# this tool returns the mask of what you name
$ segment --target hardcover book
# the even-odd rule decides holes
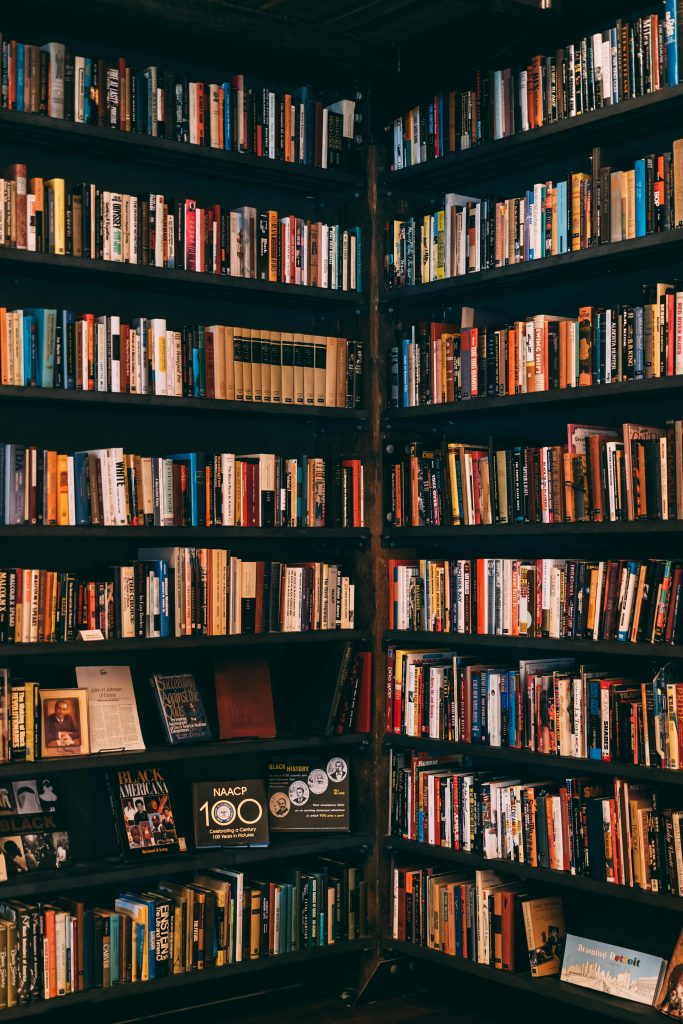
[[[38,779],[3,780],[0,785],[0,882],[19,874],[40,870],[61,869],[70,862],[70,842],[61,813],[59,794],[51,780],[45,777]]]
[[[265,789],[261,779],[223,782],[193,782],[193,801],[195,845],[200,848],[209,848],[219,846],[267,846],[269,842],[268,820],[266,809]]]
[[[143,857],[174,854],[185,850],[185,841],[177,835],[169,789],[161,771],[155,766],[114,770],[107,773],[107,779],[121,852],[124,860],[133,861]]]
[[[562,981],[647,1005],[653,1005],[667,965],[665,960],[645,953],[572,935],[567,935],[561,975]]]
[[[328,759],[318,760],[301,759],[294,761],[269,764],[268,800],[271,831],[277,832],[332,832],[349,830],[349,765],[343,757],[333,756]]]
[[[525,900],[522,905],[531,972],[532,976],[543,976],[556,974],[560,972],[566,932],[562,901],[558,896]]]
[[[202,699],[193,676],[187,673],[169,675],[155,674],[150,678],[150,684],[157,701],[157,705],[168,743],[172,745],[211,739],[211,733]]]
[[[269,666],[267,659],[251,657],[216,660],[214,664],[215,683],[220,739],[247,738],[272,738],[276,736],[276,729]]]

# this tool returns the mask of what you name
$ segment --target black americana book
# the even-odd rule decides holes
[[[64,868],[70,861],[70,848],[69,837],[64,825],[58,792],[49,777],[0,781],[0,882],[26,872]]]
[[[168,784],[159,768],[135,766],[129,769],[121,768],[106,773],[120,848],[124,860],[133,861],[149,856],[160,856],[184,852],[186,848],[185,840],[178,837]]]

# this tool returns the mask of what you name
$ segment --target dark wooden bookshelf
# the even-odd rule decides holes
[[[480,854],[460,851],[417,841],[405,840],[399,837],[386,837],[383,845],[386,852],[454,864],[475,869],[491,869],[527,880],[584,892],[601,897],[612,897],[638,905],[650,906],[668,910],[680,914],[683,909],[683,898],[600,881],[584,876],[543,868],[504,859],[489,859]]]
[[[614,537],[649,536],[663,533],[673,538],[683,535],[683,520],[636,520],[638,521],[549,523],[525,523],[426,527],[387,527],[383,533],[383,540],[390,548],[443,542],[449,546],[462,542],[466,544],[473,539],[485,541],[499,538],[524,539],[532,537],[541,540],[552,537],[591,538],[604,539]]]
[[[665,399],[675,401],[683,391],[683,375],[634,381],[622,381],[613,383],[504,396],[484,397],[453,403],[426,405],[404,408],[387,408],[381,413],[384,430],[405,429],[420,426],[435,430],[449,426],[469,424],[473,417],[495,422],[495,415],[518,416],[524,413],[532,415],[543,414],[560,407],[570,420],[575,406],[592,406],[598,402],[609,411],[613,405],[642,401],[655,403]]]
[[[203,416],[247,420],[265,417],[279,428],[289,423],[319,429],[335,429],[362,430],[368,419],[368,410],[223,400],[75,390],[68,389],[11,386],[0,386],[0,404],[15,407],[19,403],[52,407],[57,416],[63,407],[75,412],[92,413],[92,406],[106,410],[107,414],[124,416],[134,413],[189,415],[196,421]]]
[[[364,298],[362,293],[287,284],[262,280],[108,261],[96,259],[27,251],[0,247],[0,274],[26,279],[48,278],[52,282],[77,285],[90,285],[98,288],[123,289],[150,294],[162,294],[168,291],[194,299],[199,303],[204,299],[219,299],[226,302],[255,303],[260,306],[272,306],[313,312],[334,309],[338,316],[358,313],[363,310]]]
[[[323,168],[268,158],[141,134],[16,111],[2,109],[0,113],[0,135],[4,144],[36,147],[60,153],[67,147],[71,155],[152,169],[165,162],[177,172],[192,175],[193,179],[217,178],[224,183],[258,185],[307,197],[360,198],[365,185],[361,176],[333,168]]]
[[[621,656],[667,660],[683,658],[683,645],[640,643],[630,643],[615,641],[595,641],[584,639],[566,639],[487,635],[468,635],[457,633],[404,630],[387,630],[384,635],[385,642],[402,647],[421,646],[446,646],[465,649],[506,649],[517,652],[527,651],[530,658],[538,651],[555,651],[558,655],[562,652],[582,654]]]
[[[654,1024],[663,1018],[651,1007],[615,997],[590,989],[568,984],[553,977],[545,978],[532,978],[529,972],[512,973],[444,954],[439,951],[387,937],[384,943],[386,951],[394,953],[400,953],[417,960],[424,960],[459,973],[479,978],[485,984],[492,983],[574,1007],[579,1011],[591,1012],[634,1024]]]
[[[1,660],[41,656],[56,657],[63,656],[122,653],[147,652],[163,652],[177,650],[200,651],[227,648],[253,648],[285,646],[297,644],[325,643],[349,640],[363,641],[367,639],[367,633],[360,629],[347,630],[316,630],[297,632],[223,635],[219,636],[187,636],[160,638],[133,638],[109,639],[86,642],[75,641],[51,643],[23,643],[2,645]]]
[[[344,543],[361,545],[369,541],[370,531],[366,528],[294,527],[272,528],[268,527],[178,526],[42,526],[36,525],[16,526],[0,525],[0,543],[12,543],[46,538],[58,542],[63,540],[98,541],[113,539],[127,539],[162,543],[167,540],[175,540],[184,544],[192,542],[226,542],[279,540],[285,542],[304,542],[312,545],[337,544]]]
[[[74,863],[58,871],[37,871],[18,875],[0,885],[0,894],[5,893],[8,898],[23,897],[36,897],[65,890],[81,890],[98,887],[137,884],[137,880],[185,875],[219,866],[228,867],[310,857],[327,853],[357,852],[366,853],[372,848],[372,835],[351,832],[319,834],[315,836],[295,836],[290,839],[274,840],[269,847],[238,848],[207,850],[190,850],[184,854],[153,858],[144,858],[137,862],[126,863],[120,860],[101,859],[96,862]]]
[[[543,772],[564,773],[568,775],[594,775],[604,777],[626,778],[647,783],[671,786],[683,786],[683,771],[612,761],[605,761],[546,754],[521,748],[500,747],[425,737],[413,737],[401,734],[385,733],[383,743],[386,748],[426,751],[433,754],[461,754],[484,761],[503,762],[511,767],[530,766]]]
[[[563,156],[587,155],[592,146],[619,142],[634,136],[646,138],[662,131],[671,131],[683,108],[683,84],[549,124],[502,139],[480,144],[421,164],[395,171],[388,171],[380,178],[380,186],[389,198],[393,190],[432,194],[472,186],[485,188],[488,181],[524,169],[538,176],[545,161],[556,161],[561,146]]]
[[[540,296],[542,289],[553,289],[556,304],[560,299],[560,292],[594,280],[595,275],[616,275],[640,268],[651,277],[653,267],[670,267],[683,256],[683,227],[670,231],[597,246],[502,267],[489,269],[412,286],[387,289],[382,293],[382,307],[387,314],[397,311],[404,315],[412,315],[415,310],[443,307],[453,308],[463,303],[486,309],[501,296],[510,303],[518,289],[531,287]],[[550,298],[546,295],[542,304],[547,306]]]
[[[339,748],[365,750],[370,744],[369,734],[349,733],[339,736],[279,736],[267,739],[224,740],[193,744],[165,745],[151,745],[140,751],[111,751],[97,754],[59,757],[20,762],[12,761],[0,764],[0,779],[13,779],[20,775],[45,773],[49,776],[116,768],[124,761],[126,765],[168,764],[172,765],[179,762],[218,761],[224,759],[260,755],[268,757],[277,752],[302,751],[310,752],[327,748]]]
[[[256,960],[246,960],[223,967],[211,967],[198,971],[106,988],[97,988],[23,1006],[3,1010],[3,1020],[22,1020],[26,1017],[39,1017],[48,1013],[57,1014],[88,1012],[103,1012],[96,1008],[106,1003],[109,1013],[111,1013],[110,1003],[126,999],[140,1000],[147,996],[162,996],[165,991],[217,982],[222,988],[232,978],[248,975],[258,975],[263,972],[271,973],[277,969],[288,971],[292,969],[324,964],[327,960],[336,961],[351,954],[370,953],[373,947],[370,939],[362,938]]]

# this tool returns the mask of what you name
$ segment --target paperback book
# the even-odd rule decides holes
[[[0,787],[0,881],[6,881],[16,875],[39,870],[61,869],[70,862],[70,841],[61,812],[60,796],[50,778],[37,779],[2,780]]]
[[[589,988],[628,1000],[651,1006],[654,1002],[668,963],[661,958],[622,947],[572,935],[567,935],[561,978],[564,982]]]

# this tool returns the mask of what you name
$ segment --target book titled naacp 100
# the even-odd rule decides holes
[[[658,957],[590,939],[567,935],[561,975],[562,981],[607,993],[611,995],[649,1005],[653,1004],[667,965],[666,961]]]

